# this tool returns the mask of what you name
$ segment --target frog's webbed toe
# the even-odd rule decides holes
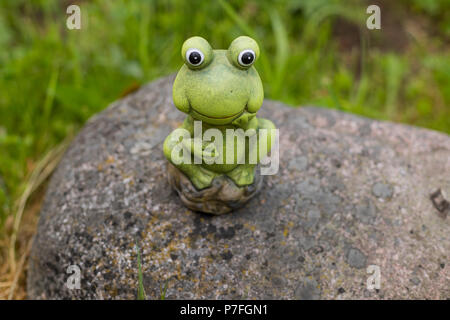
[[[213,180],[217,175],[217,174],[199,165],[191,164],[187,167],[186,165],[182,167],[178,166],[178,168],[186,174],[192,182],[197,189],[200,190],[211,186]]]
[[[254,179],[255,165],[244,164],[238,166],[234,169],[226,174],[237,186],[244,186],[252,184]]]

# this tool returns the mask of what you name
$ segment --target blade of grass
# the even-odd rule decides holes
[[[269,14],[274,34],[276,46],[276,53],[275,60],[276,64],[275,75],[272,86],[272,97],[275,98],[280,95],[280,91],[284,82],[288,57],[289,47],[289,42],[287,32],[285,27],[283,23],[277,10],[273,9],[269,11]]]
[[[44,125],[48,125],[48,122],[53,106],[54,99],[59,76],[59,66],[56,64],[54,64],[47,89],[44,104]]]
[[[20,259],[18,267],[14,275],[13,281],[11,285],[10,290],[8,297],[8,300],[12,300],[14,296],[17,286],[17,284],[24,268],[25,262],[26,261],[30,251],[33,243],[32,238],[30,238],[26,247],[26,249],[23,253]]]
[[[219,0],[218,2],[228,16],[237,24],[240,29],[244,31],[247,35],[253,38],[257,38],[256,35],[246,22],[240,17],[230,4],[222,0]]]
[[[395,115],[398,98],[401,82],[403,79],[404,72],[403,61],[395,55],[391,54],[387,56],[386,67],[386,95],[385,106],[387,113],[388,117],[392,119]]]
[[[365,11],[360,8],[362,7],[356,6],[346,5],[342,3],[330,3],[322,6],[313,12],[308,18],[302,34],[301,41],[303,43],[308,43],[312,39],[314,39],[318,28],[321,23],[327,18],[331,16],[339,16],[344,18],[349,21],[353,21],[359,25],[363,22],[365,17],[364,14]]]
[[[9,251],[9,257],[11,270],[12,274],[16,272],[16,246],[17,236],[25,207],[28,200],[37,188],[49,177],[56,167],[69,144],[71,137],[69,137],[56,147],[50,150],[37,164],[31,173],[30,177],[25,183],[24,191],[16,203],[16,208],[14,218],[13,229],[10,242]]]
[[[358,104],[362,104],[366,95],[368,91],[368,80],[369,80],[367,67],[368,47],[369,45],[367,36],[364,32],[360,32],[360,49],[359,64],[360,68],[359,81],[355,84],[355,88],[354,93],[351,98],[352,102]]]
[[[136,242],[137,257],[138,263],[138,300],[147,300],[147,295],[146,297],[145,289],[143,283],[143,277],[141,259],[140,248]]]
[[[167,290],[168,286],[169,280],[166,280],[163,290],[162,288],[162,291],[160,287],[161,295],[161,300],[165,300]]]
[[[53,67],[48,86],[47,87],[46,94],[43,107],[43,116],[41,125],[44,126],[45,137],[48,135],[48,131],[45,129],[50,126],[49,123],[51,114],[53,107],[59,75],[59,65],[55,63]],[[39,150],[42,146],[42,142],[48,140],[44,138],[39,140],[38,144],[40,145]]]
[[[12,282],[0,282],[0,288],[5,287],[10,287],[12,284]]]
[[[151,8],[148,2],[141,2],[141,14],[139,26],[139,57],[142,68],[146,77],[148,77],[148,73],[150,69],[149,65],[148,52],[149,26],[150,22]]]

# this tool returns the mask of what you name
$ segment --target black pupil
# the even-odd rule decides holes
[[[242,55],[241,59],[243,64],[247,65],[252,63],[254,59],[254,55],[250,52],[246,52]]]
[[[199,52],[193,51],[195,52],[190,53],[189,58],[189,62],[194,65],[196,65],[200,63],[201,61],[201,54]]]

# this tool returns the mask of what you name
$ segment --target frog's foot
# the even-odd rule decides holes
[[[211,186],[213,180],[217,175],[217,174],[211,171],[206,169],[199,165],[191,165],[192,167],[191,168],[187,174],[191,181],[198,190],[200,190],[208,187]]]
[[[255,165],[243,164],[238,166],[234,169],[226,174],[237,186],[244,186],[252,184],[254,180],[255,169]]]

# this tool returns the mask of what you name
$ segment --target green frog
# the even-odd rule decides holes
[[[239,188],[253,184],[256,164],[270,151],[274,136],[270,134],[276,126],[269,120],[255,117],[263,102],[264,92],[260,77],[254,66],[260,54],[258,44],[251,37],[241,36],[233,41],[227,50],[213,50],[208,41],[201,37],[196,36],[186,40],[182,46],[181,53],[184,63],[177,75],[173,85],[173,100],[176,107],[187,115],[180,128],[190,134],[181,138],[176,129],[164,141],[164,154],[173,165],[186,175],[197,189],[201,190],[211,186],[213,179],[221,175],[227,175]],[[213,128],[215,134],[223,135],[220,140],[211,138],[208,142],[195,137],[196,124],[204,133]],[[180,152],[174,152],[174,147],[181,144],[183,151],[189,152],[189,161],[182,161]],[[240,139],[237,135],[228,135],[229,132],[245,132],[244,139]],[[261,138],[259,134],[262,128],[269,130],[269,134]],[[256,150],[256,161],[250,161],[251,157],[250,153]],[[229,142],[234,142],[231,148],[227,147]]]

